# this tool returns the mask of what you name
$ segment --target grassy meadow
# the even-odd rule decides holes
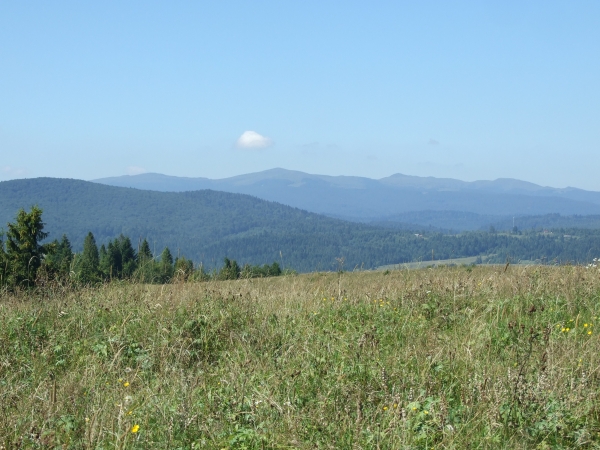
[[[494,266],[346,273],[319,273],[258,279],[150,285],[122,282],[86,289],[53,287],[34,292],[4,293],[0,295],[0,448],[132,449],[333,449],[600,448],[600,329],[600,271],[582,267]]]

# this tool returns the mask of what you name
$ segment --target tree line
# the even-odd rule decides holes
[[[83,242],[83,250],[79,253],[74,252],[71,243],[65,233],[61,239],[46,243],[41,243],[49,236],[44,230],[45,225],[42,219],[42,210],[34,205],[29,213],[22,209],[17,213],[14,223],[8,223],[6,232],[0,234],[0,286],[9,287],[29,287],[52,280],[88,285],[107,281],[128,279],[146,283],[166,283],[176,280],[180,281],[217,279],[222,280],[278,276],[282,274],[282,269],[277,262],[260,266],[247,264],[240,266],[237,262],[226,257],[221,268],[207,272],[202,264],[196,265],[184,256],[174,257],[166,246],[158,258],[154,256],[146,239],[141,240],[136,251],[129,237],[122,234],[105,245],[98,246],[92,232],[88,233]]]

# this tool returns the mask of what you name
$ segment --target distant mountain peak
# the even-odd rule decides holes
[[[465,181],[449,178],[423,177],[398,173],[379,179],[354,176],[337,176],[313,174],[281,168],[274,168],[268,170],[219,179],[177,177],[158,174],[147,174],[94,180],[99,183],[117,186],[160,191],[189,191],[209,189],[234,193],[241,193],[322,214],[356,220],[378,220],[389,216],[414,211],[458,211],[486,215],[540,215],[553,213],[586,215],[600,213],[600,193],[570,188],[562,189],[540,186],[536,184],[511,178],[501,178],[494,180]]]

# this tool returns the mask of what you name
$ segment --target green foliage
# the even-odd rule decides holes
[[[165,247],[161,255],[160,260],[158,266],[158,276],[160,281],[164,282],[168,282],[173,277],[174,271],[173,262],[173,258],[171,253],[168,247]]]
[[[68,279],[72,268],[73,258],[73,249],[67,235],[63,234],[61,241],[55,240],[52,243],[54,251],[46,256],[45,263],[51,273],[63,279]]]
[[[175,277],[179,280],[183,281],[187,280],[191,276],[192,276],[194,272],[194,265],[192,261],[182,256],[175,259],[174,265],[174,271]]]
[[[242,269],[240,274],[240,278],[258,278],[274,276],[278,276],[282,274],[282,271],[278,262],[274,262],[270,265],[265,264],[262,266],[253,266],[248,264],[244,265]]]
[[[47,237],[48,233],[44,232],[44,224],[42,220],[42,210],[34,205],[29,213],[20,208],[16,216],[16,222],[7,224],[8,229],[6,233],[6,250],[3,249],[1,259],[4,263],[3,274],[3,283],[14,286],[30,286],[35,283],[37,272],[43,261],[46,254],[51,253],[54,248],[52,244],[43,244],[39,243]]]
[[[236,260],[231,260],[225,256],[223,266],[220,270],[218,274],[218,279],[223,280],[234,280],[240,278],[241,270]]]
[[[121,234],[119,237],[109,242],[104,255],[105,259],[101,261],[100,265],[103,269],[104,276],[110,279],[117,278],[130,278],[134,273],[137,267],[137,257],[131,243],[130,238]]]
[[[138,255],[138,267],[135,275],[135,279],[147,283],[156,281],[157,277],[157,265],[154,259],[148,243],[145,238],[141,243]]]
[[[85,284],[99,281],[100,277],[100,260],[99,251],[93,234],[89,232],[84,241],[83,246],[83,250],[76,260],[76,268],[78,281]]]

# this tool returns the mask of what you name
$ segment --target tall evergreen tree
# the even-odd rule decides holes
[[[172,278],[174,270],[173,263],[173,258],[171,253],[167,246],[161,254],[159,265],[159,277],[161,282],[168,282]]]
[[[108,256],[106,248],[104,244],[102,244],[99,250],[99,271],[101,275],[107,278],[109,277],[110,267],[108,259]]]
[[[102,268],[106,277],[111,278],[130,278],[134,273],[137,267],[137,256],[132,246],[130,238],[121,234],[118,238],[109,242],[106,251],[106,255],[103,259]]]
[[[118,245],[121,255],[122,271],[120,275],[123,278],[127,278],[131,277],[134,273],[136,269],[137,265],[137,256],[131,242],[130,238],[121,234],[117,240]]]
[[[99,263],[100,261],[98,248],[93,234],[90,231],[86,237],[84,238],[83,249],[80,259],[79,266],[79,275],[82,282],[86,283],[98,281],[99,277]]]
[[[120,249],[116,242],[109,241],[106,252],[106,270],[105,275],[111,279],[116,278],[120,278],[122,271],[122,261]]]
[[[50,244],[43,245],[39,243],[49,235],[43,231],[45,225],[42,221],[42,210],[34,205],[29,213],[22,209],[17,214],[16,219],[16,223],[7,223],[8,229],[6,236],[6,244],[5,263],[8,269],[7,277],[10,283],[21,285],[25,284],[30,285],[35,282],[37,271],[46,255],[52,250],[53,246]]]
[[[57,239],[53,241],[54,251],[46,257],[45,261],[50,271],[60,277],[64,278],[69,276],[73,259],[73,252],[71,244],[67,236],[63,233],[60,243]]]
[[[153,258],[152,252],[146,239],[143,239],[142,243],[141,244],[138,256],[138,259],[140,262],[145,261],[152,260]]]
[[[148,243],[146,239],[144,239],[141,244],[138,255],[138,268],[136,274],[136,278],[143,282],[152,282],[155,277],[156,265],[151,251]]]

